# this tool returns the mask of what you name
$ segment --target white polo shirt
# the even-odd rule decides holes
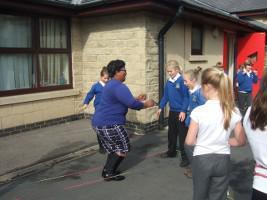
[[[236,125],[242,118],[238,109],[236,107],[236,112],[232,112],[232,116],[230,121],[230,125],[227,131],[223,128],[224,119],[222,110],[220,104],[219,100],[208,100],[205,104],[194,109],[190,115],[191,119],[198,123],[199,128],[198,131],[196,143],[194,150],[193,156],[207,154],[230,154],[230,146],[228,142],[230,135],[231,131],[235,128]]]
[[[253,188],[264,193],[267,193],[267,127],[265,127],[265,131],[261,131],[260,129],[252,130],[251,127],[251,123],[249,117],[251,109],[251,107],[249,107],[246,113],[243,121],[243,125],[246,133],[249,144],[250,144],[253,155],[256,162],[255,173],[254,175]]]

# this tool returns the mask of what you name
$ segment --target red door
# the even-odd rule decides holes
[[[265,41],[266,35],[265,33],[251,33],[243,37],[239,37],[237,40],[237,67],[244,63],[244,62],[247,58],[251,58],[254,61],[253,70],[257,70],[259,79],[258,83],[253,85],[253,93],[252,91],[253,96],[255,95],[259,88],[259,83],[261,79],[264,69],[265,46]]]

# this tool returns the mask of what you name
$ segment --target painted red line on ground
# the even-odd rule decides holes
[[[37,181],[38,182],[44,182],[58,179],[63,178],[74,175],[78,175],[88,173],[94,172],[100,170],[98,169],[102,169],[102,166],[97,166],[99,167],[91,168],[84,170],[79,171],[67,174],[55,177],[52,177],[44,179]]]
[[[70,190],[75,189],[86,186],[90,186],[100,182],[102,182],[105,180],[102,178],[98,178],[100,179],[97,179],[90,181],[75,185],[69,186],[64,188],[64,190]],[[165,152],[166,151],[162,151],[160,152],[152,153],[147,155],[143,157],[144,159],[148,158],[155,157]],[[127,173],[122,173],[121,175],[129,173],[130,172],[125,172]]]
[[[163,151],[159,152],[148,154],[145,156],[144,155],[144,159],[148,158],[155,157],[165,152],[166,151]]]
[[[102,178],[98,178],[100,179],[91,180],[93,181],[83,182],[85,183],[69,186],[64,188],[64,190],[69,190],[74,189],[85,186],[89,186],[103,181],[105,180]]]
[[[102,169],[102,166],[98,166],[94,168],[91,168],[79,171],[70,173],[69,174],[65,174],[63,175],[64,177],[69,176],[80,174],[92,172],[97,171],[100,169]]]

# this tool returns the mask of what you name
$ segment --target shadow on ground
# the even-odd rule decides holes
[[[244,159],[246,160],[237,161],[239,162],[232,161],[232,171],[230,179],[230,186],[232,190],[234,195],[233,195],[235,200],[250,200],[252,190],[253,174],[254,164],[255,166],[254,160],[250,159]]]

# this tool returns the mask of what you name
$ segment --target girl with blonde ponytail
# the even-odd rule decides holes
[[[220,80],[219,84],[218,93],[219,98],[221,107],[224,115],[224,128],[227,130],[229,127],[230,119],[231,121],[232,112],[235,108],[234,97],[233,92],[232,83],[230,79],[225,73],[221,71],[220,74]]]
[[[192,163],[193,177],[193,189],[194,193],[193,198],[195,200],[204,200],[208,199],[217,200],[225,200],[227,195],[227,191],[229,179],[230,165],[230,146],[240,146],[245,144],[245,136],[241,121],[242,116],[234,104],[233,90],[231,81],[227,75],[222,71],[215,68],[208,68],[203,71],[201,78],[201,85],[203,94],[207,101],[204,105],[199,106],[193,110],[190,116],[191,120],[185,143],[194,147]],[[230,138],[231,131],[234,131],[234,136]]]

